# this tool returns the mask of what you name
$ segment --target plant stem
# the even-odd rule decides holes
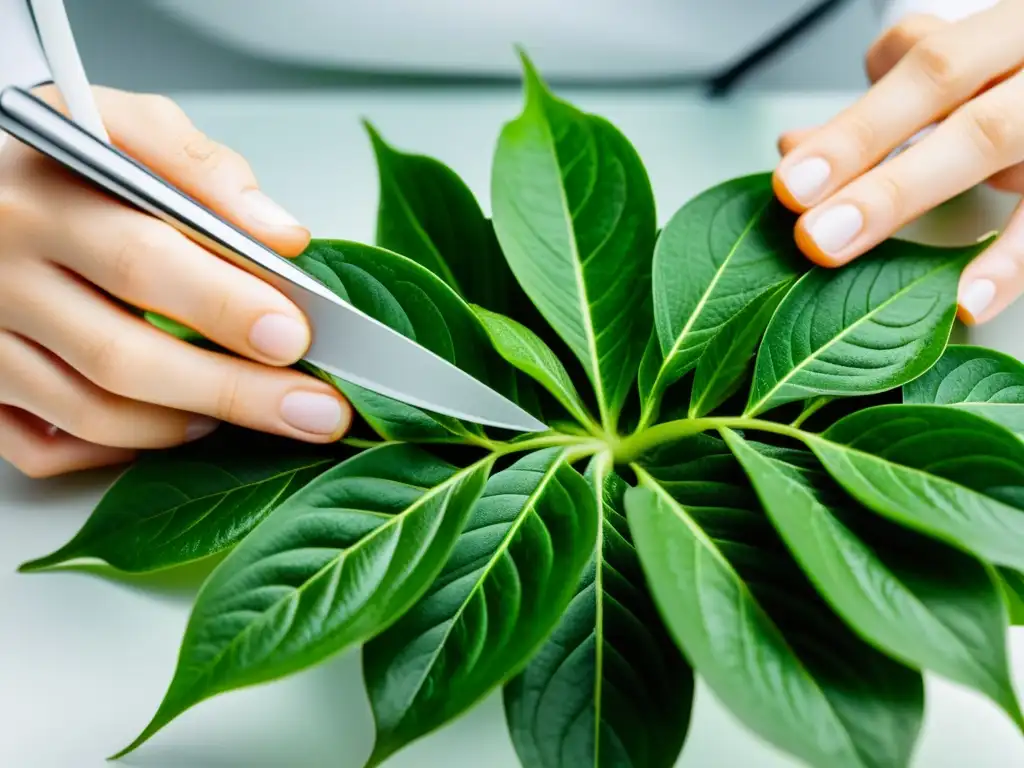
[[[578,446],[581,450],[584,446],[593,447],[596,451],[604,447],[604,443],[590,438],[576,435],[560,434],[551,434],[516,442],[505,443],[493,442],[488,446],[490,450],[500,456],[558,446]]]
[[[798,428],[809,418],[824,406],[832,402],[833,398],[824,396],[811,401],[791,424],[794,428]]]
[[[616,448],[615,453],[616,460],[621,463],[631,463],[648,451],[663,444],[718,428],[730,428],[754,430],[778,434],[802,441],[809,434],[794,426],[752,418],[738,417],[707,417],[696,419],[684,419],[660,424],[644,431],[638,432],[622,441]]]
[[[390,441],[373,440],[357,438],[350,438],[346,437],[338,441],[343,445],[355,448],[366,449],[370,449],[389,444]]]

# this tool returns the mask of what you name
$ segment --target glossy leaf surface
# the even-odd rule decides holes
[[[931,534],[994,563],[1024,569],[1024,480],[1024,444],[1010,432],[973,413],[940,406],[883,405],[859,411],[843,418],[820,436],[807,435],[805,440],[832,476],[862,504],[903,525]]]
[[[799,467],[765,454],[730,431],[725,439],[747,473],[775,527],[815,587],[858,634],[882,650],[916,668],[935,672],[987,695],[1019,722],[1021,717],[1011,680],[1007,652],[1007,613],[991,571],[979,561],[947,545],[890,523],[856,504],[832,485],[811,456],[810,467]]]
[[[424,592],[443,565],[484,486],[492,461],[488,458],[461,471],[412,446],[396,445],[367,451],[325,473],[279,508],[218,566],[199,594],[186,630],[174,678],[152,722],[126,752],[137,747],[183,711],[218,693],[272,680],[307,667],[352,644],[365,641],[389,625]]]
[[[904,403],[948,405],[983,416],[1011,430],[1019,436],[1024,436],[1024,364],[1011,356],[986,348],[963,345],[950,345],[932,368],[903,387]]]
[[[367,644],[363,652],[364,674],[377,728],[377,738],[369,765],[377,765],[404,746],[455,718],[520,671],[560,621],[591,555],[598,527],[594,494],[584,478],[571,467],[561,449],[548,449],[530,454],[490,479],[442,572],[424,596],[397,623]]]
[[[816,594],[772,529],[736,461],[721,441],[700,435],[670,447],[651,458],[650,471],[637,468],[642,484],[626,493],[627,516],[647,580],[669,630],[697,672],[723,704],[755,733],[810,764],[822,768],[907,766],[922,719],[923,688],[920,676],[876,651],[853,634]]]
[[[633,147],[609,122],[582,112],[552,95],[529,63],[525,61],[526,101],[522,114],[502,129],[492,171],[492,204],[495,232],[514,274],[530,298],[582,364],[595,389],[602,422],[611,429],[633,383],[650,327],[650,259],[656,230],[654,201],[647,175]]]
[[[305,446],[282,440],[269,440],[259,435],[225,428],[225,432],[173,450],[151,454],[131,465],[112,485],[83,526],[69,542],[50,555],[23,564],[21,571],[35,570],[83,558],[101,560],[125,572],[145,572],[179,565],[222,552],[238,543],[274,509],[346,454]]]
[[[939,359],[948,340],[956,312],[956,292],[961,268],[985,246],[943,249],[890,239],[842,269],[816,268],[801,278],[779,306],[766,332],[758,354],[747,411],[752,416],[784,404],[821,395],[842,396],[872,394],[896,388],[925,372]]]
[[[693,674],[666,631],[649,594],[629,532],[622,503],[627,484],[598,459],[593,462],[586,478],[598,492],[597,496],[602,524],[595,553],[558,627],[522,673],[507,684],[504,691],[505,712],[513,742],[523,768],[673,768],[687,733],[693,693]]]

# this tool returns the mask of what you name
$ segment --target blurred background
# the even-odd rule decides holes
[[[174,92],[222,90],[306,89],[403,85],[410,81],[402,73],[385,76],[364,74],[345,67],[345,34],[339,21],[335,60],[325,65],[322,56],[306,56],[299,20],[282,29],[282,13],[300,16],[303,5],[317,4],[341,20],[359,14],[359,0],[87,0],[65,0],[89,75],[95,82],[131,90]],[[879,13],[873,0],[839,1],[813,29],[767,60],[737,86],[742,91],[848,91],[861,89],[865,83],[862,65],[864,50],[879,31]],[[780,5],[792,19],[820,5],[816,0],[758,0],[754,5],[777,18]],[[731,4],[708,0],[701,3],[660,0],[683,6],[690,19],[704,6],[714,13],[714,6]],[[245,37],[245,29],[274,30],[276,37],[270,42]],[[732,19],[732,27],[757,27],[749,11]],[[680,50],[699,42],[686,37],[686,29],[663,31],[667,34],[679,34]],[[457,3],[423,0],[429,7],[453,6]],[[553,66],[538,55],[538,64],[550,75]],[[335,31],[319,29],[319,46]],[[420,43],[430,46],[432,37],[426,33]],[[760,36],[771,36],[771,29],[756,31]]]

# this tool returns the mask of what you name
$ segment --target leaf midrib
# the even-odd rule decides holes
[[[593,487],[597,509],[596,537],[594,559],[595,569],[595,672],[593,692],[594,706],[594,751],[593,768],[600,768],[601,726],[602,717],[603,659],[604,628],[603,624],[604,606],[604,564],[603,560],[605,513],[605,484],[608,474],[608,454],[601,454],[595,466]]]
[[[696,540],[703,544],[713,557],[732,574],[740,590],[745,593],[751,603],[760,611],[775,630],[779,640],[786,649],[805,679],[810,682],[819,695],[820,700],[831,715],[834,723],[842,735],[850,754],[854,756],[859,764],[863,765],[861,754],[852,741],[846,726],[833,707],[832,703],[783,634],[776,623],[764,609],[750,590],[746,583],[698,525],[685,514],[684,507],[662,488],[658,482],[638,465],[633,464],[634,470],[648,488],[652,489],[667,505],[672,512],[691,532]]]
[[[193,679],[201,679],[210,674],[228,652],[232,649],[258,625],[262,625],[268,613],[275,610],[283,604],[296,599],[311,585],[332,569],[343,559],[360,550],[369,542],[373,540],[383,531],[388,530],[428,501],[477,471],[484,465],[494,459],[489,456],[453,474],[450,478],[428,490],[400,513],[393,515],[349,548],[340,550],[339,554],[332,558],[309,578],[286,595],[260,612],[260,618],[246,625],[217,655],[213,660],[205,664],[199,673],[193,675]]]
[[[564,450],[544,473],[533,492],[528,496],[518,514],[492,555],[481,570],[481,574],[450,620],[444,632],[423,668],[423,672],[411,692],[406,710],[393,730],[397,730],[408,716],[409,708],[417,699],[441,651],[445,647],[452,632],[466,609],[489,576],[500,556],[506,552],[512,539],[526,519],[532,514],[536,514],[535,505],[557,472],[565,464],[566,454]]]
[[[744,416],[754,416],[776,394],[778,390],[811,363],[819,358],[822,354],[862,325],[907,293],[937,274],[952,268],[952,262],[946,262],[929,271],[902,287],[894,294],[844,328],[832,338],[812,352],[780,378],[770,390],[755,404],[745,409]],[[804,280],[809,280],[815,273],[811,271],[801,278],[794,287],[793,292],[797,291]],[[934,311],[934,307],[929,310],[929,315]]]

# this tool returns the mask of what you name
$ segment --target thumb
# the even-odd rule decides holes
[[[182,109],[167,97],[145,94],[135,94],[96,86],[94,93],[105,126],[114,145],[226,219],[282,255],[291,256],[300,253],[309,242],[310,234],[295,218],[262,192],[248,163],[236,152],[212,140],[195,127]],[[38,95],[58,108],[64,108],[58,91],[51,88],[39,89]]]

